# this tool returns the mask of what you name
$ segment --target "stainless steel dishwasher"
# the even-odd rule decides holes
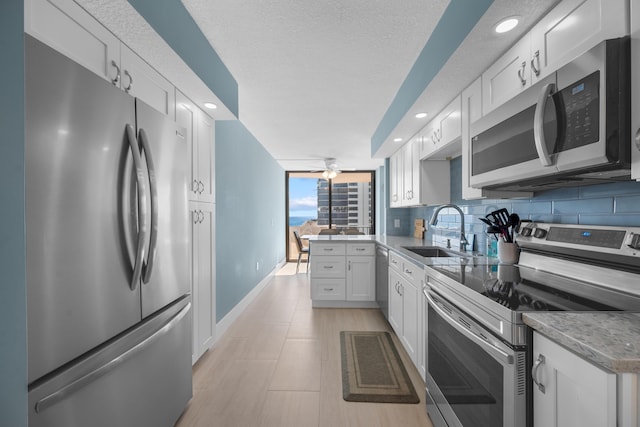
[[[384,316],[388,321],[388,249],[377,244],[376,257],[376,300]]]

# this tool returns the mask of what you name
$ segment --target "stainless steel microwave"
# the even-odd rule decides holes
[[[480,188],[519,191],[537,191],[562,187],[593,184],[630,179],[631,136],[630,129],[630,40],[626,38],[606,40],[475,122],[471,126],[471,186]]]

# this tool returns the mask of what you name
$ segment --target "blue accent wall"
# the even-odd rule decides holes
[[[484,251],[486,244],[485,225],[477,219],[496,209],[505,208],[510,212],[515,212],[523,219],[538,221],[574,224],[628,226],[640,227],[640,182],[632,181],[568,188],[539,192],[529,199],[487,199],[466,201],[462,199],[462,188],[461,175],[462,167],[461,156],[451,160],[450,169],[451,177],[451,202],[460,206],[465,213],[465,226],[467,234],[475,234],[479,250]],[[428,221],[431,217],[434,207],[389,209],[393,211],[406,211],[397,215],[408,215],[408,222],[412,224],[414,219],[423,218]],[[448,214],[443,210],[439,216],[438,225],[445,229],[458,230],[459,216],[454,210]],[[439,232],[432,227],[430,233]],[[403,235],[411,235],[410,229]],[[427,234],[427,239],[431,238],[432,234]]]
[[[221,320],[232,309],[285,258],[285,174],[283,169],[243,125],[240,121],[216,121],[216,290],[217,294],[216,305],[217,321]]]
[[[239,114],[238,95],[238,84],[212,47],[180,0],[127,0],[214,93],[237,118]]]
[[[0,68],[0,117],[2,140],[0,144],[0,235],[0,269],[2,276],[0,287],[0,425],[16,427],[27,426],[27,355],[26,332],[26,307],[24,193],[24,29],[23,0],[3,0],[0,10],[0,50],[6,59]]]
[[[417,59],[387,110],[371,139],[371,154],[374,155],[416,101],[449,58],[458,47],[493,2],[493,0],[451,0],[444,13]]]

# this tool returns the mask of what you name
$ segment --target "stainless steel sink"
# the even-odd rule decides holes
[[[405,249],[423,257],[457,257],[464,256],[464,254],[434,246],[424,246],[420,247],[402,247]]]

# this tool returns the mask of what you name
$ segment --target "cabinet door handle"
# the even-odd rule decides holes
[[[532,368],[531,374],[534,383],[538,388],[540,392],[545,393],[545,385],[541,384],[538,378],[538,371],[541,365],[545,363],[545,356],[541,354],[540,353],[537,359]]]
[[[405,269],[405,273],[411,275],[413,274],[411,270],[407,269]]]
[[[112,79],[112,84],[116,86],[117,86],[120,80],[120,68],[115,61],[116,60],[112,60],[111,63],[112,66],[115,67],[116,71],[116,75],[114,79]]]
[[[524,74],[525,74],[526,66],[526,62],[523,61],[521,67],[522,68],[518,70],[518,76],[521,82],[522,86],[525,86],[526,84],[526,80]]]
[[[327,265],[323,266],[324,269],[333,269],[333,266]]]
[[[365,248],[357,248],[354,250],[359,251],[365,251]]]
[[[328,251],[329,252],[333,251],[333,248],[323,248],[324,251]]]
[[[348,271],[352,270],[351,269],[351,261],[348,261]]]
[[[335,289],[333,288],[324,288],[325,291],[332,291]]]
[[[203,182],[202,181],[198,181],[198,190],[201,195],[204,191],[205,187]]]
[[[128,77],[129,81],[129,83],[127,87],[125,87],[125,92],[127,92],[127,93],[131,90],[133,83],[133,79],[130,73],[125,68],[124,72],[124,76],[125,75]]]
[[[534,55],[534,57],[531,61],[531,66],[533,71],[536,76],[540,76],[540,65],[539,50],[537,50]],[[536,68],[536,64],[537,62],[537,66]]]

